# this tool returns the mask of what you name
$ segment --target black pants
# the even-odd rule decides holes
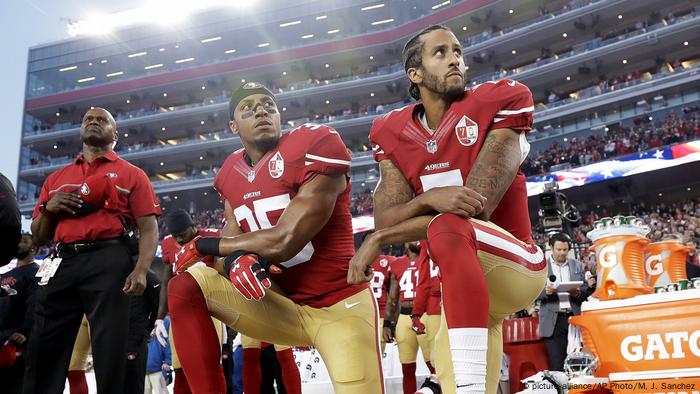
[[[25,357],[23,355],[18,357],[13,365],[8,368],[0,368],[0,391],[4,394],[21,394],[22,392],[25,364]]]
[[[127,345],[126,364],[125,385],[124,394],[143,394],[144,392],[146,369],[148,354],[148,343],[147,338],[143,337],[136,341],[129,340]]]
[[[91,342],[98,393],[103,394],[111,393],[122,394],[124,390],[129,309],[129,298],[122,290],[126,278],[132,269],[132,262],[126,248],[120,244],[111,246],[63,258],[59,268],[47,285],[39,286],[35,296],[35,319],[31,337],[29,341],[24,389],[24,394],[62,394],[72,351],[82,317],[86,313],[90,326]]]
[[[564,313],[558,313],[556,322],[552,336],[544,338],[544,340],[549,359],[549,370],[554,371],[563,371],[564,362],[567,355],[566,351],[568,342],[568,330],[569,326],[568,319],[568,315]]]

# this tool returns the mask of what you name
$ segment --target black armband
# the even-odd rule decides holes
[[[195,246],[198,252],[204,255],[211,256],[220,256],[219,249],[219,245],[222,239],[218,237],[202,237],[195,241]]]

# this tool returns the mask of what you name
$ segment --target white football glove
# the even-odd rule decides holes
[[[168,331],[166,328],[162,319],[157,319],[155,322],[154,328],[151,333],[163,347],[167,346]]]

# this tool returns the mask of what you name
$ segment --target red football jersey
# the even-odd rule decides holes
[[[412,301],[415,297],[419,279],[419,273],[417,261],[411,260],[406,256],[400,256],[390,263],[390,267],[391,273],[398,282],[399,288],[399,299],[401,302],[406,301]]]
[[[430,258],[427,251],[427,246],[426,242],[422,241],[420,254],[418,258],[419,280],[416,288],[413,309],[413,314],[418,315],[425,313],[429,315],[439,315],[441,312],[441,290],[439,274],[439,268]]]
[[[531,128],[534,109],[531,93],[525,85],[511,80],[488,82],[466,90],[464,97],[452,103],[437,130],[430,135],[419,119],[423,104],[417,103],[390,112],[374,120],[369,136],[376,161],[389,160],[399,169],[412,187],[416,195],[435,187],[465,185],[466,179],[475,162],[489,130],[505,128],[521,131],[521,163],[530,149],[525,135]],[[523,242],[533,243],[527,201],[526,181],[520,170],[489,219]]]
[[[282,136],[276,148],[268,152],[256,165],[251,167],[246,160],[244,150],[240,149],[228,157],[214,180],[214,186],[223,198],[232,207],[235,219],[243,232],[252,232],[274,226],[300,188],[318,174],[332,175],[349,173],[350,157],[342,140],[336,131],[324,125],[304,124]],[[369,285],[354,286],[347,284],[347,273],[350,260],[354,253],[354,245],[349,204],[350,181],[347,188],[337,199],[334,210],[326,224],[296,256],[285,262],[276,262],[285,268],[281,274],[273,275],[273,279],[294,302],[315,307],[327,307],[360,291]]]
[[[384,315],[389,289],[390,279],[390,265],[393,260],[395,260],[395,256],[379,255],[372,264],[373,272],[373,278],[370,283],[371,288],[374,296],[377,301],[381,318]]]
[[[162,240],[161,245],[161,254],[163,262],[169,264],[173,264],[175,260],[175,256],[182,246],[171,236],[173,235],[168,235]],[[197,232],[197,236],[208,237],[217,237],[221,235],[221,231],[216,229],[204,229],[200,228]],[[208,261],[208,264],[214,260],[209,256],[208,256],[211,261]]]

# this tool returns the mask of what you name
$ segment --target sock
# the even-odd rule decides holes
[[[180,361],[190,387],[195,387],[198,393],[222,393],[226,390],[224,377],[220,368],[221,346],[210,316],[204,296],[198,284],[190,274],[185,272],[171,279],[168,288],[168,300],[174,341]]]
[[[279,364],[280,364],[283,383],[288,394],[301,394],[301,382],[299,370],[295,362],[293,355],[293,350],[290,348],[288,349],[276,352],[276,356]]]
[[[403,380],[403,394],[412,394],[416,392],[417,385],[416,380],[416,362],[411,363],[401,364],[402,368]]]
[[[260,364],[261,350],[260,348],[243,348],[243,389],[244,393],[257,394],[261,393],[262,375]]]
[[[426,365],[431,375],[435,375],[435,369],[430,361],[426,361]]]
[[[88,387],[84,370],[76,370],[74,371],[68,371],[67,377],[69,382],[69,386],[70,394],[88,394]]]
[[[470,392],[485,392],[485,386],[489,303],[487,282],[477,257],[477,241],[473,225],[470,221],[453,214],[442,214],[434,219],[428,229],[428,243],[430,256],[440,268],[443,291],[443,303],[448,329],[457,393]],[[461,384],[469,386],[459,388]]]
[[[449,328],[448,333],[456,386],[456,394],[476,392],[483,394],[486,390],[487,347],[488,339],[488,328]]]
[[[173,388],[173,394],[192,394],[185,374],[181,368],[174,369],[175,378]]]

